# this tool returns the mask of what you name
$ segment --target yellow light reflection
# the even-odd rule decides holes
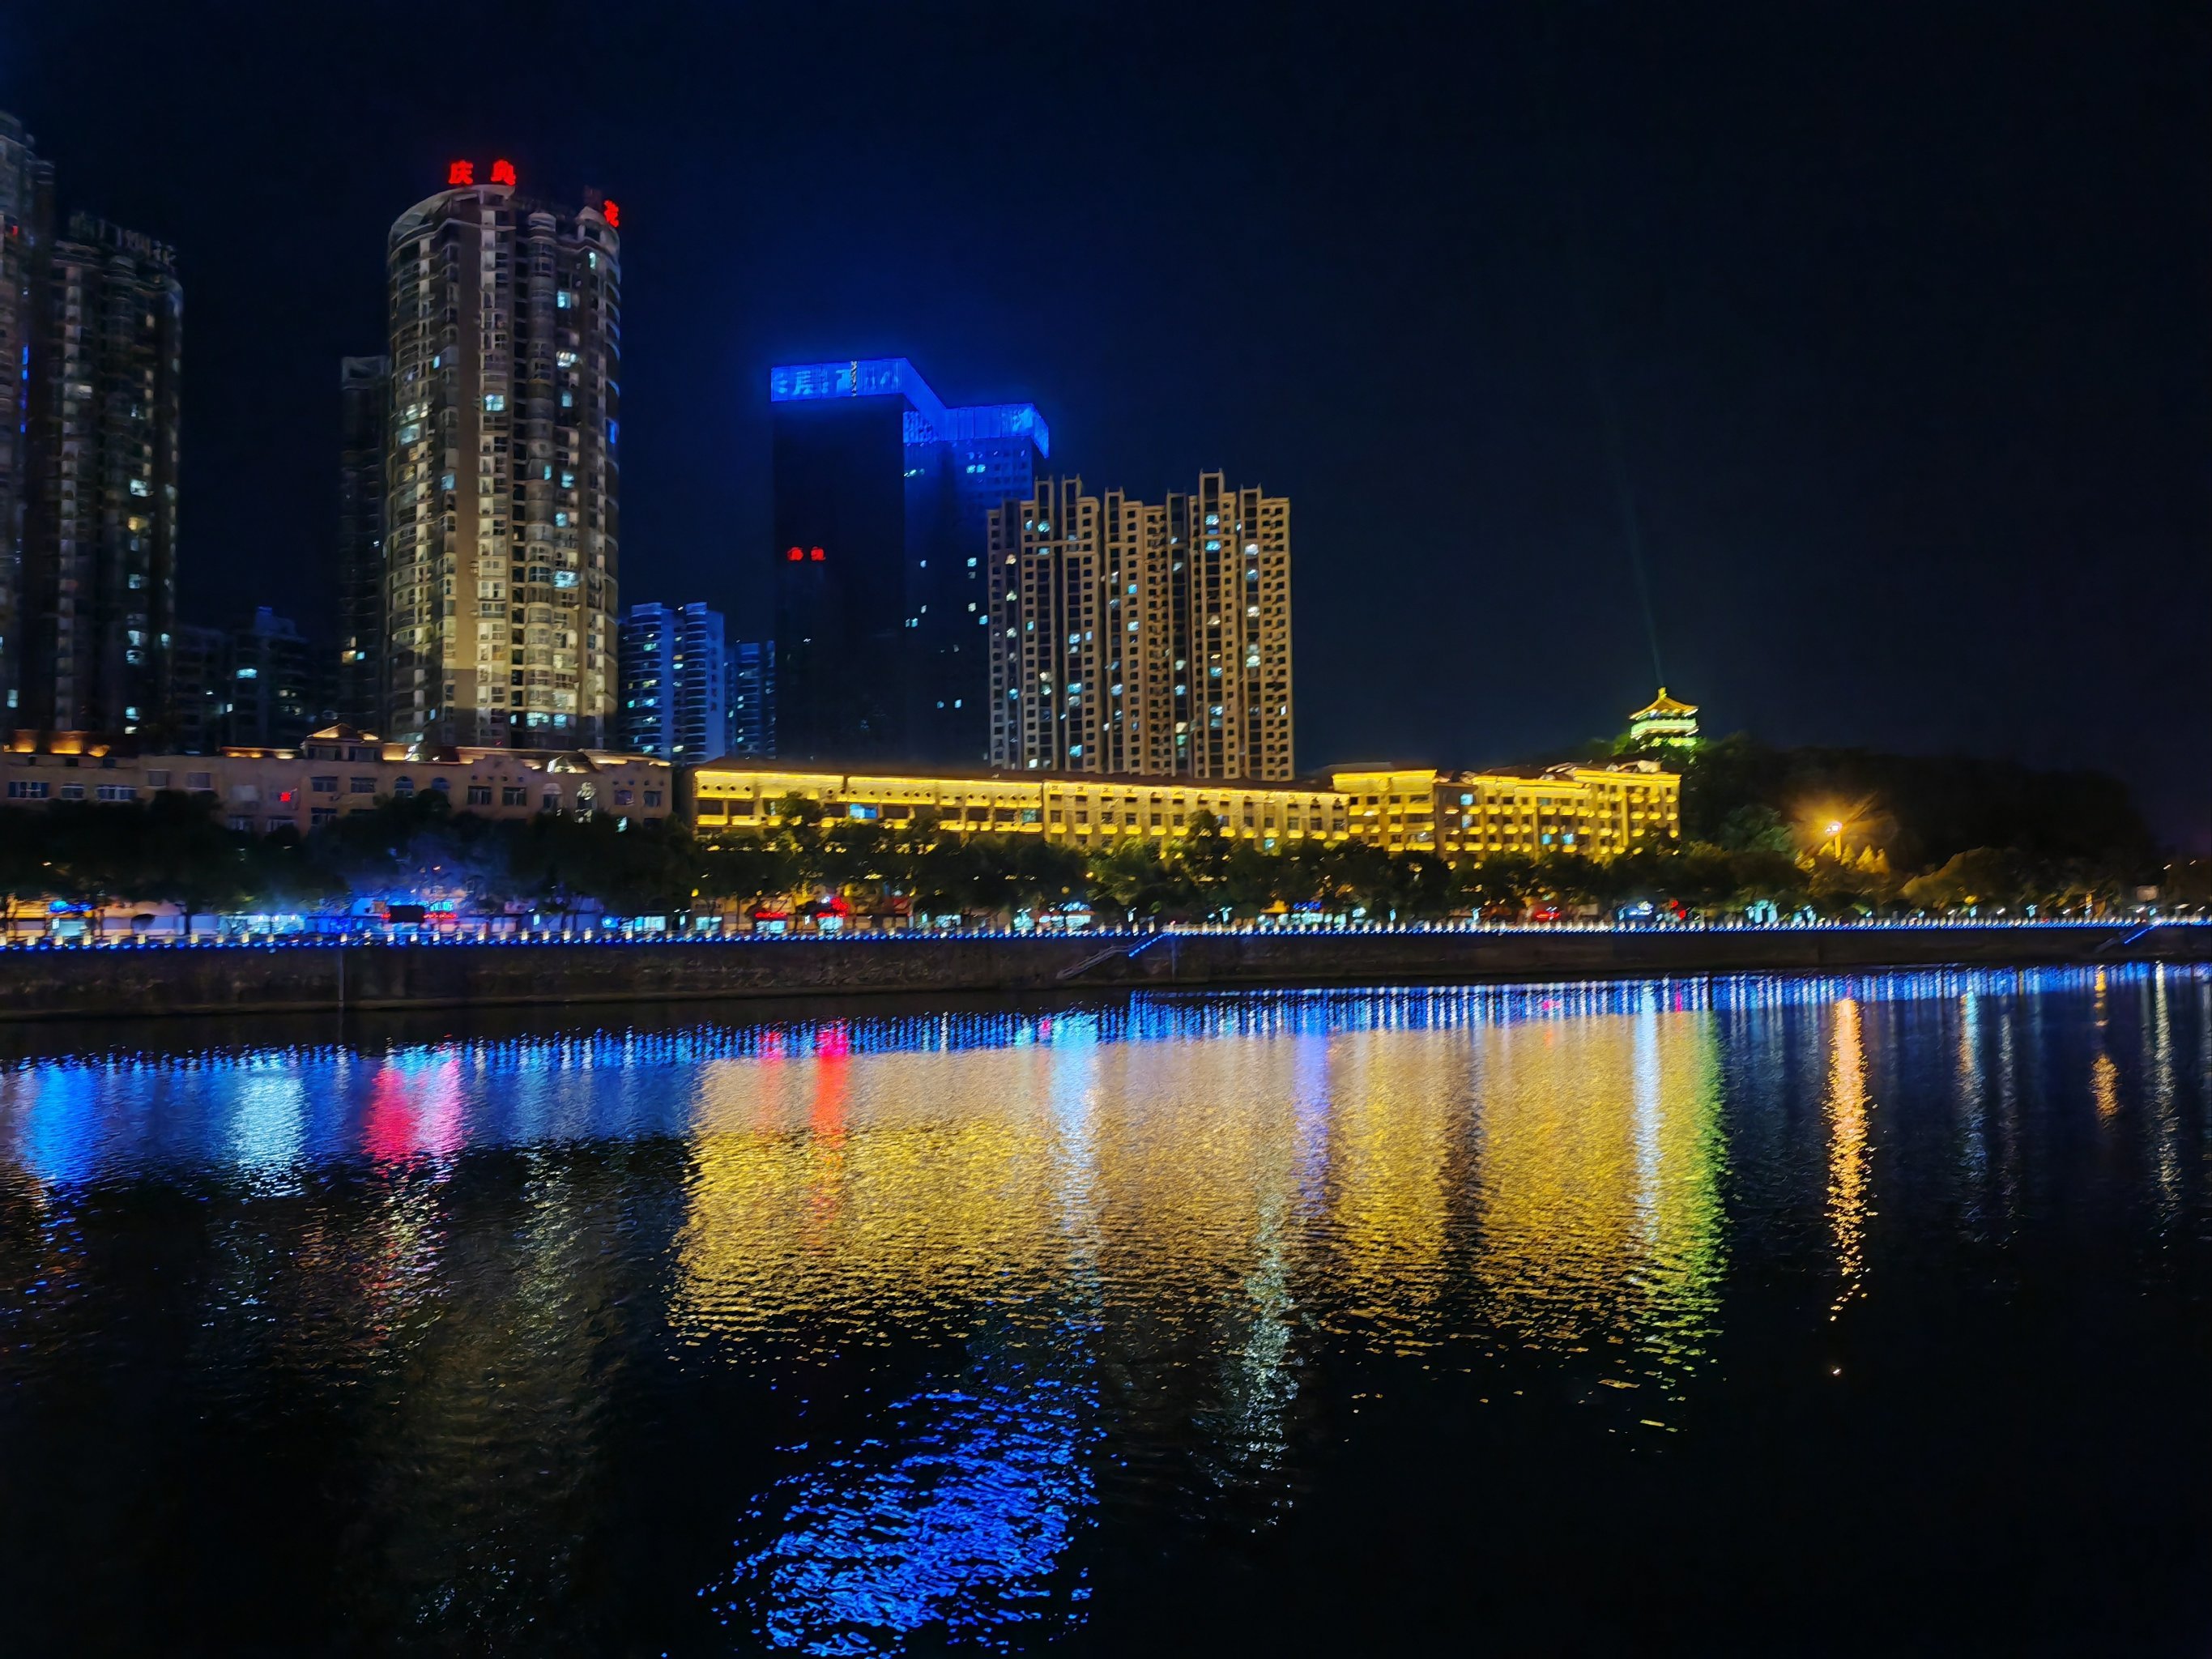
[[[2118,1086],[2118,1073],[2117,1066],[2109,1054],[2100,1052],[2094,1059],[2092,1069],[2092,1087],[2098,1113],[2100,1118],[2110,1120],[2117,1116],[2121,1109]]]
[[[976,1309],[1097,1300],[1105,1345],[1138,1363],[1194,1342],[1237,1357],[1216,1405],[1255,1449],[1287,1401],[1301,1324],[1358,1334],[1407,1353],[1470,1340],[1568,1353],[1618,1351],[1634,1367],[1680,1367],[1709,1340],[1724,1261],[1718,1068],[1711,1012],[1659,1010],[1459,1027],[1235,1036],[1177,1044],[1067,1042],[939,1053],[807,1054],[714,1061],[700,1073],[688,1216],[679,1236],[674,1324],[694,1340],[795,1333],[824,1350],[916,1321],[972,1321]]]
[[[1845,997],[1835,1006],[1826,1113],[1829,1125],[1830,1154],[1827,1205],[1839,1283],[1831,1310],[1832,1320],[1862,1291],[1865,1267],[1865,1236],[1870,1186],[1869,1109],[1864,1079],[1865,1061],[1860,1006],[1855,1000]]]
[[[1638,1015],[1491,1028],[1477,1036],[1482,1089],[1478,1123],[1480,1243],[1472,1269],[1488,1293],[1487,1314],[1501,1340],[1515,1346],[1578,1353],[1610,1346],[1667,1376],[1695,1362],[1712,1336],[1725,1258],[1720,1179],[1724,1162],[1715,1038],[1709,1013],[1653,1012]]]

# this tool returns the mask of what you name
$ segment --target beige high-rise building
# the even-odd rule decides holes
[[[1042,482],[1028,501],[1008,501],[991,514],[992,760],[999,768],[1235,780],[1285,780],[1293,775],[1288,500],[1227,488],[1220,473],[1206,473],[1191,495],[1171,494],[1164,506],[1133,501],[1118,490],[1091,497],[1077,478]]]
[[[1290,502],[1252,489],[1231,490],[1219,473],[1207,473],[1190,495],[1170,495],[1167,513],[1176,683],[1175,708],[1178,774],[1212,778],[1285,779],[1293,775],[1289,568]]]
[[[410,209],[394,223],[388,241],[391,378],[385,583],[388,664],[386,736],[441,744],[595,748],[614,743],[618,560],[619,213],[611,201],[562,210],[520,194],[512,166],[495,161],[478,184],[476,164],[455,163],[447,189]]]

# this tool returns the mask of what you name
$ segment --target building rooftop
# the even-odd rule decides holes
[[[848,761],[726,756],[699,764],[696,772],[765,773],[781,775],[832,775],[878,779],[910,779],[941,781],[1030,785],[1053,783],[1144,789],[1249,790],[1297,793],[1325,792],[1333,788],[1326,775],[1280,781],[1201,779],[1182,775],[1073,772],[1031,769],[974,769],[891,760]]]
[[[1632,715],[1632,720],[1656,717],[1694,715],[1698,711],[1697,707],[1672,697],[1662,685],[1653,702]]]
[[[1492,767],[1475,772],[1445,775],[1513,778],[1525,780],[1570,777],[1585,773],[1623,773],[1657,774],[1665,770],[1657,762],[1642,759],[1583,763],[1570,762],[1546,765],[1528,764]]]
[[[1040,454],[1050,455],[1049,428],[1034,404],[1025,403],[952,408],[946,405],[907,358],[899,357],[778,366],[769,370],[769,395],[771,403],[812,401],[841,398],[900,397],[910,406],[903,440],[908,443],[972,441],[1023,437],[1033,440]]]

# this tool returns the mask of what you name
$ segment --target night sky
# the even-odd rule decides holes
[[[175,243],[186,297],[181,580],[186,619],[221,622],[263,602],[329,628],[339,356],[381,350],[383,239],[395,216],[441,186],[448,158],[513,159],[525,189],[571,204],[588,185],[621,202],[624,244],[623,596],[720,604],[743,635],[764,627],[769,529],[765,370],[775,362],[903,354],[954,403],[1034,399],[1051,422],[1059,467],[1154,497],[1211,467],[1291,498],[1300,763],[1386,757],[1496,764],[1617,730],[1656,678],[1632,544],[1648,568],[1667,684],[1703,707],[1708,731],[2108,768],[2130,781],[2163,836],[2200,851],[2212,845],[2212,40],[2202,6],[1516,6],[1442,27],[1443,6],[759,6],[566,5],[262,8],[48,3],[0,16],[0,97],[59,167],[61,199]]]

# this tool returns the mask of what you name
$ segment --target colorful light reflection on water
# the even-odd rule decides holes
[[[641,1627],[679,1647],[860,1654],[945,1645],[1017,1651],[1142,1620],[1147,1560],[1267,1559],[1264,1540],[1328,1538],[1352,1461],[1382,1431],[1437,1440],[1495,1411],[1578,1468],[1611,1441],[1688,1462],[1774,1354],[1882,1346],[1947,1273],[1960,1299],[2015,1285],[2056,1229],[2093,1224],[2169,1294],[2202,1291],[2212,975],[2129,969],[1159,998],[1073,1007],[670,1024],[610,1032],[27,1059],[0,1073],[0,1465],[71,1510],[69,1552],[10,1534],[29,1607],[155,1636],[97,1598],[109,1572],[174,1576],[128,1517],[159,1510],[293,1561],[299,1620],[405,1645],[530,1645],[552,1617],[580,1651],[631,1647]],[[335,1541],[271,1543],[246,1482],[311,1509]],[[1493,1449],[1463,1471],[1476,1488],[1520,1454]],[[211,1615],[186,1583],[151,1600]]]

